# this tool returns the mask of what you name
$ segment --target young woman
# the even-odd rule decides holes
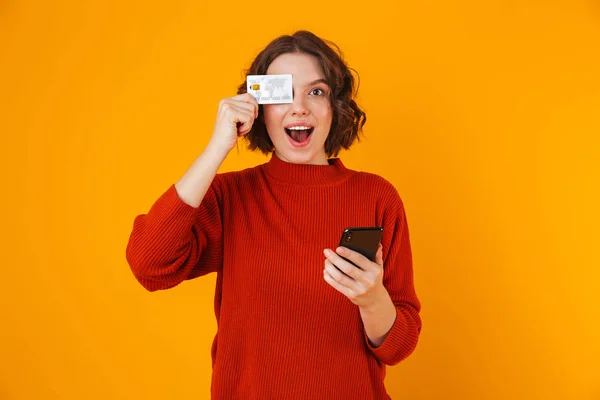
[[[147,214],[137,215],[125,254],[136,279],[149,291],[171,288],[186,280],[217,272],[214,306],[218,328],[211,350],[213,370],[211,390],[213,399],[389,399],[384,384],[385,366],[397,364],[413,352],[421,330],[420,305],[414,289],[411,249],[405,209],[397,191],[388,181],[374,174],[349,170],[336,156],[342,148],[348,149],[360,134],[367,117],[353,100],[358,88],[337,47],[304,30],[275,39],[255,58],[247,75],[291,74],[293,78],[293,103],[260,105],[246,91],[246,81],[238,87],[238,95],[221,100],[211,141],[185,174],[156,201]],[[383,238],[374,262],[351,250],[336,246],[345,227],[383,226]],[[217,173],[219,167],[241,136],[250,143],[248,148],[272,155],[267,163],[237,172]]]

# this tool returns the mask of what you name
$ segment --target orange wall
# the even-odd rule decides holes
[[[216,327],[212,310],[215,275],[183,284],[173,290],[150,294],[136,283],[125,261],[125,248],[135,214],[146,212],[156,198],[182,175],[210,138],[219,98],[234,95],[243,69],[273,37],[304,27],[338,43],[362,79],[359,100],[368,114],[367,139],[341,156],[349,167],[379,173],[396,185],[407,207],[424,328],[417,350],[407,361],[388,370],[387,385],[394,399],[600,399],[600,258],[598,254],[600,143],[600,11],[595,1],[409,2],[388,10],[384,4],[338,9],[321,1],[246,5],[236,0],[208,8],[195,1],[82,2],[70,0],[53,2],[7,1],[0,3],[0,128],[2,143],[3,218],[0,353],[0,399],[197,399],[208,398],[210,383],[210,346]],[[267,160],[240,147],[226,161],[221,171],[242,169]]]

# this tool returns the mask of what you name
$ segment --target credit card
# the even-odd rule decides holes
[[[247,92],[257,99],[258,104],[273,104],[292,103],[292,74],[282,74],[278,75],[247,75]]]

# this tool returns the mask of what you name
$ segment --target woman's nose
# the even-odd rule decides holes
[[[299,95],[293,95],[293,100],[291,104],[291,111],[292,115],[304,115],[308,114],[308,109],[305,103],[305,99],[303,96]]]

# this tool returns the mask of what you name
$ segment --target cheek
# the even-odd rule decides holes
[[[281,124],[285,113],[285,108],[280,105],[263,105],[263,113],[265,125],[268,127],[271,126],[276,126]]]
[[[316,107],[314,107],[313,112],[312,110],[314,116],[319,120],[321,124],[330,124],[332,120],[332,111],[331,107],[328,103],[326,104],[321,104]]]

